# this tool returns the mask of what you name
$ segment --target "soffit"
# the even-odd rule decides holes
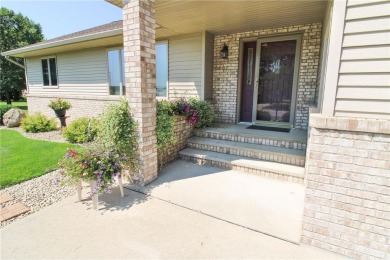
[[[156,1],[156,21],[163,29],[171,31],[171,35],[180,34],[184,34],[204,31],[208,31],[215,35],[227,34],[231,33],[295,25],[317,22],[322,22],[326,8],[327,1],[298,1],[293,1]],[[157,37],[159,37],[159,29],[157,29]]]
[[[197,32],[208,31],[215,35],[225,34],[286,26],[304,24],[315,22],[322,22],[326,9],[327,1],[323,0],[297,0],[291,1],[287,0],[281,1],[270,0],[266,1],[228,1],[195,1],[177,0],[173,1],[161,0],[156,0],[155,3],[157,28],[156,31],[156,38],[162,38],[174,35],[195,33]],[[105,0],[115,5],[121,6],[121,0]]]

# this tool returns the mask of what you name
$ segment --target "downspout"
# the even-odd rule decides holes
[[[29,91],[27,81],[27,76],[25,66],[13,60],[7,55],[3,56],[5,57],[5,59],[18,66],[24,69],[25,77],[25,81],[27,93],[29,93]],[[24,62],[25,64],[25,60],[24,58]]]
[[[16,65],[24,69],[25,69],[25,66],[9,58],[9,56],[5,55],[7,56],[4,56],[7,60]]]
[[[24,58],[24,62],[25,66],[24,64],[25,69],[24,70],[25,78],[26,90],[26,94],[30,93],[29,92],[29,87],[27,75],[26,59],[27,58]]]

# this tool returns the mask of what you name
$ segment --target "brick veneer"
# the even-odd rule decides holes
[[[306,169],[306,189],[303,224],[302,242],[308,244],[346,255],[355,258],[374,258],[382,259],[390,256],[390,121],[346,118],[326,117],[313,114],[310,118],[310,133]]]
[[[213,105],[218,115],[218,121],[228,123],[235,123],[237,110],[238,100],[237,100],[239,88],[238,80],[239,62],[239,53],[240,39],[248,37],[264,37],[276,35],[284,35],[294,33],[302,33],[302,43],[299,72],[296,109],[295,122],[295,127],[306,129],[308,124],[309,110],[310,103],[314,102],[317,79],[321,37],[322,23],[309,24],[286,27],[268,29],[224,35],[215,36],[214,41],[214,61],[213,84]],[[220,58],[220,50],[225,42],[229,47],[229,59],[224,59]]]
[[[126,95],[134,118],[137,122],[138,130],[138,142],[139,144],[137,166],[141,184],[147,184],[157,178],[157,145],[155,127],[156,129],[156,103],[155,46],[155,15],[154,2],[151,0],[123,0],[123,27],[125,67]]]
[[[187,147],[187,140],[193,136],[193,126],[186,121],[185,117],[181,116],[174,116],[175,125],[174,126],[174,135],[176,139],[174,143],[169,144],[166,148],[158,151],[158,155],[159,169],[163,168],[167,164],[179,158],[179,152],[183,149]]]
[[[247,135],[243,132],[231,133],[226,133],[218,131],[213,130],[213,128],[207,128],[205,129],[195,129],[194,132],[195,136],[206,138],[209,138],[221,140],[227,140],[231,141],[247,143],[278,147],[302,150],[306,151],[306,141],[284,140],[273,139],[268,137],[253,135]]]
[[[118,102],[119,97],[101,97],[81,96],[77,97],[67,96],[61,96],[61,99],[68,101],[72,106],[67,112],[68,117],[66,121],[68,123],[78,118],[83,117],[97,117],[104,109],[108,104]],[[57,96],[41,96],[28,95],[27,98],[28,110],[29,114],[40,112],[44,115],[50,118],[56,118],[53,110],[48,107],[49,102],[59,97]],[[57,119],[59,126],[61,122]]]
[[[296,156],[288,154],[282,154],[274,153],[269,151],[255,150],[247,150],[237,146],[228,146],[205,143],[188,142],[188,147],[191,148],[210,151],[221,153],[225,153],[233,155],[259,159],[267,161],[277,162],[287,164],[299,166],[305,166],[305,157],[301,156]]]
[[[254,174],[268,178],[278,179],[281,180],[299,183],[303,183],[304,181],[305,180],[301,177],[293,176],[286,175],[282,173],[278,173],[272,172],[265,170],[261,170],[247,167],[238,165],[237,166],[234,162],[218,161],[208,159],[201,156],[195,156],[183,155],[183,153],[180,157],[185,160],[194,162],[195,163],[201,165],[209,165],[217,167],[244,172],[251,173],[249,174]]]

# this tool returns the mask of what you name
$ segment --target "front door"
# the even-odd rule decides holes
[[[300,38],[297,36],[288,36],[286,37],[279,37],[264,39],[259,39],[257,43],[256,78],[256,84],[253,102],[253,112],[252,119],[255,124],[265,124],[283,127],[293,127],[295,107],[295,98],[298,71]]]
[[[255,40],[254,42],[248,42],[244,43],[242,71],[243,76],[242,77],[242,85],[240,113],[240,122],[252,122],[253,103],[253,99],[255,82],[255,70],[256,46],[257,44]]]

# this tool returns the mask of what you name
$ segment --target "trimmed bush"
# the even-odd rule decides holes
[[[138,148],[137,141],[136,126],[136,122],[132,119],[128,103],[126,99],[122,98],[119,103],[109,105],[104,111],[100,119],[99,128],[97,135],[97,141],[101,143],[104,147],[104,149],[114,151],[124,156],[130,168],[134,167],[135,154]]]
[[[3,115],[12,108],[14,107],[11,105],[0,105],[0,124],[3,124]]]
[[[189,98],[189,106],[191,110],[196,111],[196,121],[195,128],[199,128],[210,127],[214,125],[216,117],[215,113],[213,111],[208,103],[195,98]]]
[[[192,124],[196,128],[200,128],[209,127],[213,126],[215,122],[216,116],[208,103],[193,97],[187,98],[182,97],[182,98],[177,99],[169,101],[172,105],[173,112],[176,114],[185,116],[188,123]]]
[[[40,113],[35,113],[37,114],[30,115],[24,118],[21,123],[21,126],[26,132],[30,132],[34,133],[39,132],[46,132],[54,130],[58,127],[54,119],[49,119],[45,116]]]
[[[157,119],[156,125],[157,147],[159,149],[163,149],[167,144],[175,141],[175,136],[173,135],[174,129],[174,121],[173,117],[172,117],[174,113],[173,108],[173,104],[169,102],[165,101],[157,101],[157,116],[156,121]]]
[[[98,123],[98,119],[94,118],[89,119],[85,117],[83,117],[75,120],[70,123],[67,127],[62,130],[62,134],[64,138],[68,141],[72,143],[84,143],[93,141],[97,133]]]

